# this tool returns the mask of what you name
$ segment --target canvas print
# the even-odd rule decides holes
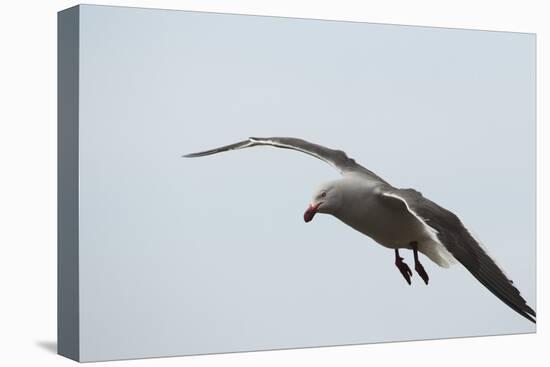
[[[82,5],[59,12],[59,146],[58,353],[78,361],[91,361],[341,345],[536,332],[535,35],[531,34],[120,7]]]

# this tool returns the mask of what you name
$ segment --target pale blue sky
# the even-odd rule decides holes
[[[527,34],[461,30],[129,8],[82,6],[80,56],[80,290],[82,359],[102,359],[187,354],[525,332],[534,331],[534,326],[503,304],[472,277],[460,264],[446,271],[423,259],[432,282],[426,287],[416,274],[410,288],[394,266],[393,253],[331,217],[320,215],[306,225],[301,216],[316,186],[339,175],[330,166],[294,151],[258,148],[191,160],[180,158],[183,154],[227,144],[252,136],[296,136],[344,151],[397,187],[412,187],[460,216],[514,281],[530,305],[535,307],[535,35]],[[412,253],[403,252],[406,261],[412,266]]]

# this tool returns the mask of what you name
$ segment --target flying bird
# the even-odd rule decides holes
[[[357,163],[342,151],[332,149],[300,139],[287,137],[252,138],[225,146],[201,152],[183,155],[188,158],[201,157],[228,151],[260,146],[267,146],[295,150],[315,157],[331,165],[341,173],[342,178],[322,184],[315,193],[303,216],[305,222],[310,222],[317,213],[330,214],[354,229],[366,235],[384,247],[394,250],[395,265],[410,286],[413,273],[398,252],[402,249],[413,250],[414,269],[427,286],[429,277],[419,258],[420,252],[438,265],[446,268],[458,261],[481,283],[498,298],[522,316],[535,323],[536,312],[526,302],[512,282],[462,223],[456,215],[423,196],[420,192],[413,189],[402,189],[396,188],[371,171]]]

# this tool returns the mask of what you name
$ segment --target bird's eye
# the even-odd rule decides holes
[[[321,196],[322,198],[326,197],[326,192],[322,192]]]

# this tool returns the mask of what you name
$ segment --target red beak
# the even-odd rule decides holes
[[[320,203],[314,205],[310,204],[304,214],[304,220],[306,223],[311,221],[317,212],[319,207],[322,204]]]

